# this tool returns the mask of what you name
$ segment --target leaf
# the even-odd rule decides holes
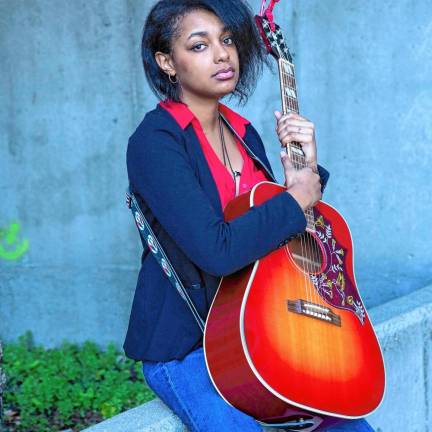
[[[36,360],[34,361],[31,363],[30,363],[28,367],[30,368],[28,369],[33,369],[40,365],[41,364],[40,360]]]
[[[50,349],[34,346],[30,332],[16,342],[4,345],[4,368],[8,378],[7,388],[4,397],[5,410],[19,414],[13,416],[13,423],[17,431],[26,431],[51,432],[73,426],[75,430],[81,430],[104,417],[111,416],[130,408],[134,407],[154,398],[154,394],[144,383],[140,363],[129,360],[112,345],[103,350],[90,341],[80,345],[70,343],[66,341],[58,348]]]

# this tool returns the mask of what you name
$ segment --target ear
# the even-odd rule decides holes
[[[172,76],[173,78],[176,74],[176,72],[171,55],[159,51],[155,53],[155,59],[157,63],[162,70],[164,72],[168,75]]]

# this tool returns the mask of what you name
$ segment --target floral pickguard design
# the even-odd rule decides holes
[[[327,264],[323,272],[316,274],[310,274],[310,277],[315,287],[319,293],[327,302],[336,307],[353,311],[363,325],[364,323],[366,314],[363,306],[354,287],[349,279],[344,274],[345,259],[346,251],[337,241],[333,236],[331,224],[321,215],[315,221],[316,234],[320,240],[324,248]]]

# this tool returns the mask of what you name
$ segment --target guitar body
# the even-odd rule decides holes
[[[353,267],[353,248],[349,228],[340,214],[329,205],[321,202],[313,209],[315,230],[309,230],[301,238],[293,240],[240,271],[222,279],[209,313],[205,329],[204,344],[207,367],[215,388],[227,402],[264,423],[279,423],[311,419],[310,427],[302,427],[296,430],[313,431],[318,425],[327,426],[342,418],[358,418],[369,414],[377,408],[383,398],[385,377],[383,359],[376,336],[357,289]],[[259,205],[279,193],[285,193],[285,187],[274,183],[262,182],[255,186],[251,191],[236,198],[225,208],[225,219],[230,220],[239,216],[255,205]]]

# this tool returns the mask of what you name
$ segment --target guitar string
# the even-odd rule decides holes
[[[280,79],[282,84],[282,88],[283,110],[283,114],[285,115],[290,111],[289,102],[286,96],[286,92],[287,84],[286,74],[284,73],[285,65],[281,57],[278,63],[280,75]],[[292,154],[290,145],[286,143],[285,149],[288,156],[294,167],[293,155]],[[304,288],[306,288],[306,281],[303,274],[303,280]],[[290,249],[288,245],[288,251],[292,256],[293,254]],[[296,261],[295,257],[293,256],[294,261]]]
[[[302,251],[301,256],[302,265],[304,280],[307,296],[307,301],[313,301],[313,292],[310,291],[310,284],[307,277],[306,272],[310,273],[310,263],[308,237],[307,230],[300,236],[301,250]],[[302,157],[297,151],[302,147],[295,142],[291,145],[297,150],[295,153],[295,160],[297,165],[297,169],[302,169],[305,165],[302,159]],[[292,70],[291,65],[287,64],[287,68],[288,67],[290,71],[289,75],[287,72],[287,78],[289,89],[293,91],[295,90],[295,84]],[[296,100],[288,93],[288,102],[292,111],[298,113],[298,103],[296,107]],[[305,211],[305,216],[308,227],[309,222],[308,217],[308,210]]]
[[[319,272],[322,264],[322,257],[321,250],[314,236],[310,233],[306,233],[301,237],[304,237],[304,241],[301,241],[302,251],[305,252],[303,257],[305,261],[304,262],[305,267],[310,275]],[[295,92],[295,76],[292,74],[287,74],[282,69],[282,74],[285,89],[288,83],[289,88]],[[315,217],[313,208],[309,208],[305,213],[308,225],[313,234],[315,230]],[[298,100],[294,97],[290,96],[285,93],[286,105],[288,105],[291,110],[298,113]],[[309,297],[314,298],[315,303],[319,303],[320,296],[311,281],[309,276],[309,282],[305,284],[309,286],[313,294]],[[305,159],[298,155],[296,159],[301,168],[306,166]]]
[[[307,254],[306,249],[306,244],[304,240],[304,233],[299,236],[300,240],[300,259],[303,277],[304,290],[306,294],[306,300],[309,301],[311,296],[309,292],[309,286],[306,275],[304,271],[304,256]],[[285,103],[289,111],[294,112],[295,110],[290,99],[287,94],[287,89],[289,88],[288,75],[286,72],[286,68],[287,64],[282,63],[282,69],[281,67],[282,75]],[[299,165],[298,157],[297,153],[292,151],[292,146],[293,145],[289,144],[290,149],[289,152],[290,159],[292,160],[295,169],[299,169],[300,163]],[[296,260],[295,256],[294,258],[295,262]]]
[[[301,237],[301,247],[302,251],[306,252],[303,257],[306,261],[305,267],[309,269],[309,283],[305,282],[306,286],[312,290],[312,295],[318,299],[320,296],[311,280],[310,275],[313,274],[318,273],[322,264],[322,257],[320,248],[314,236],[306,230],[306,231]],[[296,95],[296,87],[295,76],[291,66],[288,62],[280,56],[279,69],[280,69],[284,89],[286,89],[288,84],[295,94],[295,99],[288,95],[287,95],[285,90],[283,95],[285,99],[285,104],[293,111],[299,113],[298,102]],[[313,208],[306,210],[307,229],[311,221],[312,226],[310,228],[311,232],[315,232],[315,217]],[[292,73],[288,75],[284,73],[285,67],[281,68],[281,63],[285,66],[282,61],[286,61],[287,65]],[[318,268],[315,268],[315,257],[317,260]],[[301,166],[306,166],[305,159],[304,162],[299,164]],[[304,248],[303,237],[305,237],[306,248]],[[301,158],[298,156],[299,162],[301,162]],[[292,153],[290,150],[289,154],[291,157]],[[307,276],[304,274],[305,280]],[[307,288],[307,294],[309,291]],[[308,250],[310,254],[307,253]]]
[[[304,234],[302,234],[301,239],[303,264],[304,268],[308,273],[308,276],[315,272],[315,259],[316,255],[314,252],[316,248],[316,244],[311,234],[306,230]],[[299,112],[298,105],[298,101],[296,97],[296,88],[295,77],[291,65],[287,65],[289,68],[291,73],[287,75],[285,82],[288,82],[289,89],[293,91],[293,96],[289,95],[287,97],[291,110],[297,113]],[[311,301],[315,301],[316,292],[310,282],[310,276],[307,279],[305,274],[305,283],[308,288],[307,290],[308,296]],[[301,155],[296,152],[296,160],[299,168],[305,167],[306,165],[304,154]],[[307,229],[314,229],[310,227],[311,223],[311,214],[310,209],[307,209],[305,213],[307,224]],[[301,145],[294,143],[294,147],[302,151]],[[309,295],[309,288],[310,287],[311,292]]]
[[[290,111],[290,107],[289,102],[286,96],[287,81],[286,76],[284,72],[285,65],[282,58],[280,58],[279,65],[280,77],[282,84],[282,88],[283,110],[283,114],[286,115]],[[295,168],[295,164],[293,158],[293,154],[291,148],[289,144],[286,144],[285,147],[286,152],[290,160]],[[287,244],[288,253],[291,255],[295,262],[296,260],[293,254],[288,245]],[[305,290],[307,286],[306,280],[303,273],[302,277],[303,279],[303,286]],[[289,291],[288,296],[289,298]]]
[[[305,271],[308,271],[307,252],[307,244],[306,240],[305,233],[300,235],[300,241],[301,251],[300,258],[302,265],[302,269],[304,282],[304,286],[306,293],[306,299],[309,303],[312,299],[312,294],[309,288],[308,278]],[[301,163],[300,157],[295,150],[294,153],[294,160],[297,170],[302,168]],[[296,110],[292,100],[288,96],[288,103],[292,112],[296,112]],[[294,142],[292,145],[296,151],[297,150],[297,145]],[[291,76],[287,74],[288,80]],[[287,67],[291,68],[290,67],[287,63]]]
[[[305,276],[307,283],[309,293],[310,291],[309,298],[312,303],[314,299],[314,294],[313,289],[310,284],[310,278],[309,276],[312,271],[313,259],[311,255],[311,245],[309,231],[308,231],[310,223],[309,218],[309,213],[308,208],[305,213],[306,217],[307,225],[306,230],[302,236],[304,238],[305,250],[304,256],[305,264],[305,268],[307,275],[305,272]],[[300,165],[303,169],[304,166],[304,162],[303,158],[299,156]]]
[[[312,301],[312,294],[310,291],[308,281],[306,274],[309,270],[308,252],[307,237],[306,231],[301,234],[300,238],[301,246],[301,257],[303,274],[305,282],[304,282],[307,294],[307,302]],[[300,159],[298,155],[296,156],[297,169],[301,169],[301,163]],[[306,220],[308,222],[307,218],[307,214],[305,214]]]
[[[301,236],[301,241],[302,257],[301,255],[304,276],[307,295],[307,299],[310,303],[313,299],[313,293],[310,289],[309,279],[306,273],[310,273],[309,248],[308,242],[307,227],[306,230]],[[293,146],[296,150],[295,154],[296,154],[297,169],[302,169],[304,166],[301,155],[298,152],[299,148],[301,151],[301,146],[297,142],[293,142]],[[295,100],[289,95],[289,102],[293,111],[298,113],[298,107],[294,104]],[[293,77],[293,73],[292,69],[290,65],[287,65],[291,73],[288,77],[291,82],[290,90],[293,90],[292,83]],[[307,209],[305,215],[308,227]]]
[[[319,247],[315,239],[311,233],[313,233],[315,229],[315,220],[313,208],[312,206],[311,208],[307,210],[307,221],[309,226],[310,232],[306,235],[308,254],[306,258],[311,260],[309,268],[311,270],[309,275],[317,273],[320,269],[321,265],[321,256]],[[294,74],[289,78],[292,84],[292,88],[294,93],[294,97],[293,102],[297,112],[299,111],[298,106],[298,101],[297,97],[295,76]],[[319,296],[314,286],[309,282],[313,295],[313,299],[315,303],[319,303],[318,300]],[[306,165],[305,157],[303,153],[303,166],[307,166]]]

